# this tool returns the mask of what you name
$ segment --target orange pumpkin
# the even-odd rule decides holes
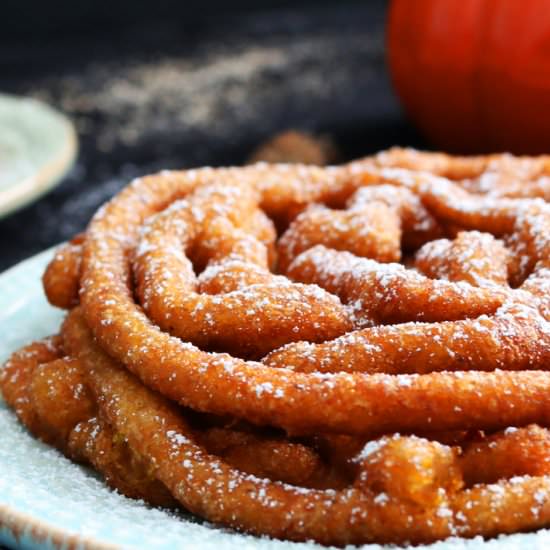
[[[508,150],[517,153],[550,153],[550,0],[392,0],[389,12],[387,35],[390,69],[394,85],[408,114],[420,129],[438,148],[458,152],[483,152]]]

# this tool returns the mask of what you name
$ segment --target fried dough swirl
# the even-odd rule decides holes
[[[59,336],[16,352],[1,371],[1,392],[31,432],[76,460],[88,462],[122,493],[165,506],[178,505],[210,521],[260,535],[341,545],[371,542],[428,542],[451,536],[492,536],[550,525],[550,373],[550,211],[543,179],[548,163],[545,158],[482,157],[464,158],[396,149],[340,167],[260,164],[247,167],[164,172],[136,180],[97,212],[85,233],[56,255],[43,279],[51,303],[70,310]]]

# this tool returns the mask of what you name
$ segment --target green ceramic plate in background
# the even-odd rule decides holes
[[[37,198],[58,183],[74,161],[77,149],[77,139],[73,125],[66,117],[44,104],[35,100],[0,94],[0,218]]]
[[[0,398],[0,544],[22,549],[101,548],[236,550],[301,550],[321,547],[310,543],[300,544],[246,536],[194,521],[190,516],[149,508],[143,502],[133,501],[109,490],[93,472],[70,462],[59,453],[32,438],[19,423]],[[62,312],[49,306],[43,296],[40,279],[45,266],[53,254],[47,251],[18,265],[0,276],[0,364],[16,349],[33,340],[55,332],[62,318]],[[479,538],[472,540],[452,539],[431,545],[430,550],[509,550],[522,548],[533,550],[550,548],[550,530],[542,530],[536,533],[508,536],[486,542]],[[369,549],[381,548],[376,545],[365,545]]]

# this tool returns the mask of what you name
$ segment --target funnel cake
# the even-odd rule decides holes
[[[395,150],[338,167],[259,164],[247,167],[166,172],[136,180],[97,212],[85,233],[56,254],[42,281],[51,303],[69,310],[59,335],[17,351],[1,370],[2,394],[31,432],[69,456],[94,466],[120,493],[165,507],[182,507],[212,522],[259,535],[332,544],[430,542],[451,536],[486,537],[550,526],[550,374],[550,209],[542,180],[547,160],[504,157],[455,158],[440,154]],[[519,174],[528,191],[518,191]]]

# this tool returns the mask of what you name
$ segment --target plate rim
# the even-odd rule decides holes
[[[60,183],[76,159],[78,150],[78,138],[75,126],[65,114],[44,102],[31,97],[0,93],[0,99],[5,99],[16,102],[32,102],[49,115],[57,119],[64,131],[63,145],[57,153],[37,169],[35,173],[24,179],[14,183],[6,189],[0,191],[0,219],[12,214],[40,197]]]
[[[79,534],[72,534],[38,518],[4,504],[0,504],[0,543],[9,544],[1,530],[7,531],[7,535],[21,545],[21,537],[28,537],[34,548],[39,548],[50,544],[57,548],[76,548],[86,550],[120,550],[121,546],[115,544],[107,543]]]

